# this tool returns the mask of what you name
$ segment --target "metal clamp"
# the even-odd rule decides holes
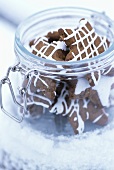
[[[25,73],[24,74],[26,79],[28,79],[28,81],[26,85],[26,87],[23,87],[19,89],[19,93],[21,96],[23,100],[23,105],[20,104],[16,99],[12,85],[9,77],[11,71],[12,72],[23,72],[21,73],[25,72],[22,68],[21,66],[20,68],[20,63],[17,64],[12,67],[9,67],[7,71],[6,76],[1,80],[0,81],[0,106],[2,111],[8,116],[17,122],[20,123],[22,122],[24,117],[27,112],[28,114],[27,105],[27,93],[30,86],[32,80],[32,76],[35,75],[39,76],[39,70],[37,69],[32,69],[28,71]],[[12,98],[14,102],[17,106],[21,107],[23,111],[20,118],[18,118],[14,116],[11,114],[6,110],[5,109],[3,105],[2,98],[2,86],[5,84],[7,84],[10,90]]]
[[[2,111],[8,116],[14,120],[19,123],[22,122],[23,119],[26,111],[27,102],[26,93],[26,89],[24,88],[21,89],[21,94],[23,98],[24,104],[22,105],[19,103],[18,102],[16,99],[13,89],[11,82],[9,78],[9,75],[11,71],[14,72],[19,71],[17,72],[21,71],[22,68],[19,66],[20,63],[17,64],[12,67],[9,67],[7,71],[6,76],[1,80],[0,81],[0,106]],[[12,98],[15,104],[23,109],[23,112],[20,118],[17,118],[11,114],[6,110],[5,109],[3,105],[2,98],[2,86],[5,84],[7,84],[10,90]]]

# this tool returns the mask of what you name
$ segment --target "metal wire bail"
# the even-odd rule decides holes
[[[9,75],[11,71],[14,72],[18,71],[18,72],[23,68],[19,67],[19,65],[20,63],[17,64],[12,67],[9,67],[6,74],[6,78],[5,76],[1,81],[0,79],[0,106],[2,111],[8,116],[14,120],[19,123],[22,122],[22,121],[24,117],[26,108],[25,109],[26,105],[26,101],[27,103],[26,98],[26,94],[24,91],[23,96],[24,105],[22,105],[19,103],[18,102],[16,99],[13,89],[11,82],[9,78]],[[14,102],[17,106],[21,107],[24,111],[20,116],[20,118],[18,118],[14,116],[5,109],[3,105],[2,96],[2,86],[5,84],[7,84],[9,89],[10,89],[11,95]]]

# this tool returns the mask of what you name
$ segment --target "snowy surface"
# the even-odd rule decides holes
[[[16,123],[5,115],[0,111],[0,165],[2,162],[5,166],[5,168],[0,166],[0,170],[13,170],[14,166],[18,170],[22,169],[25,170],[65,170],[114,170],[114,117],[113,119],[114,110],[112,107],[110,110],[111,115],[110,120],[111,120],[109,124],[103,128],[96,129],[92,132],[90,131],[79,136],[66,136],[58,135],[60,136],[46,135],[39,131],[33,130],[25,121],[21,124]],[[0,62],[0,78],[4,76],[6,71],[7,67],[13,63],[15,57],[13,51],[14,35],[15,29],[2,20],[0,20],[0,37],[3,41],[0,41],[0,55],[2,62]],[[98,10],[102,11],[106,9],[109,14],[114,18],[114,15],[111,15],[113,10],[111,7],[112,0],[106,1],[100,1],[103,2],[103,5],[98,5]],[[5,93],[5,99],[6,105],[11,105],[8,93]],[[92,1],[88,6],[96,7],[92,4],[97,4],[96,1]],[[53,1],[51,7],[58,2]],[[6,2],[0,0],[0,5]],[[17,110],[13,110],[12,112],[17,112]],[[30,13],[26,11],[27,15]],[[40,3],[39,9],[41,5]]]
[[[90,170],[88,169],[94,170],[98,169],[99,170],[114,170],[114,120],[109,125],[104,128],[97,130],[93,132],[89,132],[79,136],[74,136],[66,137],[61,135],[61,136],[54,137],[53,135],[45,135],[38,131],[33,131],[31,127],[29,127],[24,121],[22,124],[18,124],[5,116],[5,115],[1,114],[0,117],[0,151],[4,150],[8,155],[6,159],[7,160],[4,164],[8,169],[11,160],[14,164],[10,166],[13,166],[15,165],[18,169],[23,167],[26,170],[30,169],[33,170],[39,167],[39,169],[46,170],[50,169],[55,170],[53,169],[64,170]]]

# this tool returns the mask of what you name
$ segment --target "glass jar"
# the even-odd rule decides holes
[[[23,122],[22,124],[28,128],[32,129],[31,136],[33,132],[35,142],[37,143],[38,133],[45,134],[49,141],[51,137],[51,141],[62,142],[62,145],[65,141],[69,142],[71,137],[73,143],[76,138],[83,140],[88,133],[94,131],[102,133],[102,132],[107,126],[102,128],[98,125],[106,125],[108,120],[110,126],[113,121],[113,116],[111,109],[114,103],[114,97],[113,93],[114,89],[114,39],[114,25],[111,19],[103,13],[101,13],[87,9],[72,7],[66,8],[58,8],[46,10],[38,13],[30,17],[20,24],[16,32],[14,48],[17,60],[17,64],[9,68],[6,77],[1,80],[1,88],[5,83],[9,87],[14,102],[18,107],[18,112],[12,113],[6,110],[2,102],[2,94],[1,97],[1,108],[10,117],[19,122]],[[87,18],[92,24],[97,33],[107,38],[110,42],[110,47],[103,53],[93,58],[74,62],[53,61],[38,57],[31,53],[28,48],[27,44],[36,37],[44,36],[47,32],[56,30],[60,28],[65,28],[69,27],[76,28],[80,19]],[[77,117],[73,117],[74,122],[69,118],[73,113],[77,113]],[[10,74],[15,73],[16,78],[10,78]],[[73,138],[74,132],[80,134],[76,137]],[[57,168],[55,163],[50,163],[52,167]],[[64,167],[65,169],[69,168],[70,163],[67,168],[67,163]],[[11,81],[17,81],[12,85]],[[77,121],[77,125],[71,125]],[[90,102],[89,112],[87,109]],[[79,110],[79,108],[82,112],[82,116]],[[69,107],[71,103],[73,107]],[[83,107],[86,111],[83,112]],[[87,133],[82,134],[83,131]],[[70,162],[72,163],[73,158]],[[72,148],[71,145],[68,146]]]

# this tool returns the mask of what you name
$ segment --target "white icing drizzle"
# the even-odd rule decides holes
[[[39,76],[37,78],[35,75],[34,86],[37,87],[37,83]]]
[[[90,113],[86,112],[86,117],[87,121],[89,118],[89,114]]]
[[[48,44],[48,38],[46,37],[40,37],[42,38],[37,37],[34,41],[35,46],[41,41],[45,43],[46,44]]]
[[[32,92],[30,88],[28,88],[29,102],[28,100],[27,105],[32,105],[33,104],[40,105],[46,108],[48,108],[50,104],[51,106],[52,102],[52,101],[46,97]],[[36,83],[39,77],[39,75],[35,75],[34,83],[33,83],[36,87]],[[41,100],[39,103],[39,101],[35,101],[34,98],[35,97]],[[36,90],[39,92],[40,92],[40,90]],[[44,85],[45,83],[44,82],[46,81],[43,81]]]
[[[34,82],[34,86],[37,87],[38,78],[46,87],[49,87],[47,83],[45,83],[47,82],[43,80],[40,76],[40,74],[36,75],[34,75],[34,79],[35,77]]]
[[[104,70],[101,71],[103,71],[103,75],[107,75],[111,70],[112,69],[114,68],[114,63],[113,62],[107,70],[106,72],[104,68]]]
[[[27,106],[35,104],[36,105],[43,106],[44,108],[48,108],[50,106],[46,104],[42,102],[43,103],[39,102],[35,102],[33,99],[33,102],[27,102]]]
[[[47,83],[43,80],[41,79],[39,71],[37,75],[36,75],[33,73],[31,73],[31,80],[36,88],[37,86],[38,78],[41,82],[42,81],[43,84],[48,87]],[[26,74],[27,76],[29,74],[29,70]],[[31,70],[31,72],[33,71],[35,70]],[[34,78],[34,82],[33,79],[32,78]],[[31,83],[31,82],[30,81],[30,83]]]
[[[102,118],[103,114],[99,115],[92,123],[96,123],[97,122]]]
[[[90,70],[91,77],[93,81],[94,85],[98,85],[99,80],[100,82],[101,75],[101,71],[99,70],[97,71],[98,75],[99,76],[95,76],[95,72],[93,72],[93,69],[90,63],[88,63],[88,67]],[[97,65],[96,64],[96,69],[98,69]],[[95,66],[95,61],[94,64]],[[97,78],[97,79],[96,80],[96,78]]]
[[[84,105],[83,103],[83,108],[87,108],[89,102],[90,102],[89,98],[87,101],[87,99],[83,99]]]
[[[74,121],[77,121],[78,120],[77,117],[74,117]]]
[[[50,106],[49,105],[53,104],[52,103],[52,101],[46,97],[43,96],[38,94],[33,93],[32,94],[30,90],[28,90],[28,95],[31,95],[31,100],[32,98],[33,103],[37,103],[35,100],[34,102],[34,97],[39,98],[41,100],[43,100],[40,102],[40,105],[43,105],[45,103],[43,101],[47,101],[45,102],[48,103],[46,108]],[[39,101],[37,102],[39,103]],[[38,104],[38,105],[39,105],[39,104]]]
[[[64,110],[64,105],[65,107],[66,108],[67,108],[67,104],[65,100],[65,98],[68,94],[68,91],[66,89],[66,84],[64,84],[64,86],[58,99],[57,100],[57,101],[54,105],[50,110],[50,112],[54,113],[55,112],[57,114],[62,114]],[[66,113],[67,114],[68,109],[67,111],[66,109]]]
[[[98,36],[98,35],[95,31],[93,27],[92,30],[89,30],[86,24],[89,22],[85,19],[83,20],[80,21],[78,29],[74,30],[72,28],[73,33],[69,35],[66,30],[67,29],[63,29],[67,36],[67,37],[64,38],[64,40],[67,40],[74,37],[75,38],[75,42],[71,45],[76,45],[78,50],[79,54],[78,54],[75,56],[75,55],[72,51],[72,54],[74,57],[71,61],[70,59],[69,62],[72,61],[77,61],[77,58],[80,58],[81,61],[83,59],[82,56],[82,55],[85,51],[86,55],[86,58],[84,58],[85,59],[89,59],[91,55],[92,57],[96,56],[93,54],[96,53],[96,55],[99,55],[98,49],[102,46],[103,46],[105,52],[106,49],[107,51],[108,45],[106,41],[106,37]],[[99,37],[101,42],[100,43],[97,47],[95,44],[96,43],[94,43],[97,37]],[[82,43],[84,49],[81,51],[78,44],[80,43],[81,41],[81,45]],[[86,47],[83,40],[87,40],[87,44],[88,43]],[[81,37],[80,31],[81,32],[84,34],[84,37]],[[90,48],[91,51],[89,55],[87,50]],[[83,28],[88,32],[86,34],[85,31],[84,32]],[[92,36],[93,32],[95,36],[93,38]],[[79,39],[77,39],[76,35],[78,35]],[[92,49],[92,45],[93,47],[95,49]]]
[[[75,108],[77,113],[78,127],[76,130],[77,130],[80,135],[84,130],[84,121],[82,119],[81,115],[79,113],[79,103],[78,102],[76,103],[74,108]]]
[[[31,90],[32,89],[28,88],[28,95],[29,95],[33,96],[31,98],[31,103],[30,101],[26,103],[28,104],[26,105],[37,104],[35,105],[40,105],[46,108],[50,107],[48,106],[52,104],[51,100],[44,96],[31,92]],[[38,75],[35,75],[33,74],[34,79],[32,79],[34,86],[37,87],[37,83],[39,79],[48,89],[49,85],[46,83],[47,82],[40,77],[40,72]],[[36,97],[42,100],[43,101],[38,102],[34,101],[34,97]],[[40,89],[37,89],[37,92],[40,92]],[[56,92],[54,90],[54,92],[56,96]],[[46,103],[43,102],[47,101],[46,102]],[[47,103],[49,104],[46,104]]]
[[[95,85],[99,84],[98,83],[98,81],[97,81],[95,76],[93,71],[92,73],[91,71],[91,77]]]
[[[65,99],[65,98],[68,94],[68,91],[66,89],[67,86],[66,85],[65,83],[64,86],[59,97],[58,97],[57,101],[51,109],[50,112],[53,112],[51,113],[55,112],[57,114],[63,114],[63,116],[68,115],[69,113],[69,117],[73,116],[71,115],[75,113],[77,114],[77,117],[73,119],[75,120],[73,121],[78,121],[78,127],[77,129],[79,134],[83,132],[84,128],[84,121],[82,119],[81,115],[79,113],[79,105],[78,100],[76,100],[72,99],[71,102],[70,106],[68,107],[67,103]]]
[[[47,83],[42,79],[39,77],[39,79],[45,86],[49,87]]]
[[[71,109],[68,109],[67,113],[63,115],[69,114],[69,117],[71,117],[75,112],[76,116],[76,118],[75,116],[74,121],[78,121],[78,128],[76,129],[80,135],[84,130],[84,121],[82,119],[81,115],[79,113],[79,105],[78,100],[73,100],[72,99],[71,104],[69,108]],[[69,113],[70,111],[70,115]]]
[[[38,39],[37,38],[34,42],[34,45],[31,46],[32,50],[36,51],[37,54],[35,55],[42,57],[47,58],[45,59],[56,60],[52,58],[53,54],[58,50],[60,50],[58,49],[66,51],[66,45],[64,41],[52,41],[54,42],[49,44],[48,41],[48,39],[46,37],[42,37]],[[46,50],[47,51],[50,46],[54,47],[53,51],[51,51],[51,52],[47,57],[45,54]],[[36,47],[41,41],[43,44],[43,45],[38,51]]]
[[[32,101],[30,96],[28,99],[27,97],[27,102],[31,102]]]
[[[101,76],[101,71],[99,70],[97,71],[98,75],[98,79],[96,84],[98,84],[99,80],[100,82]]]

